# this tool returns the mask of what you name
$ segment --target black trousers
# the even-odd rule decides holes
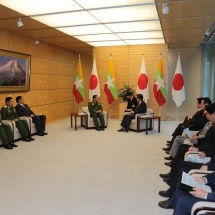
[[[178,181],[181,179],[182,172],[184,172],[188,173],[190,170],[195,169],[200,169],[203,164],[199,163],[195,163],[186,161],[181,161],[177,167],[178,168],[175,168],[174,172],[171,173],[171,176],[169,182],[168,180],[168,184],[170,187],[167,192],[169,197],[172,197],[176,189]]]
[[[129,115],[131,114],[127,115],[124,115],[123,119],[120,125],[124,127],[125,129],[129,129],[130,124],[132,119],[136,118],[135,117],[135,115],[133,114]]]
[[[34,115],[36,116],[32,117],[33,123],[35,123],[35,126],[38,133],[43,132],[41,131],[45,131],[46,117],[45,115]]]

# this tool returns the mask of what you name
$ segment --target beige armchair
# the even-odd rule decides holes
[[[209,214],[207,215],[211,214],[211,215],[215,214],[215,202],[211,202],[202,201],[195,203],[192,208],[191,215],[204,215]]]
[[[93,120],[90,116],[90,111],[89,113],[88,107],[82,107],[82,111],[88,115],[86,117],[82,117],[81,120],[82,120],[81,124],[87,129],[91,128],[95,128],[95,126]],[[102,111],[102,112],[104,116],[105,123],[105,127],[109,126],[108,125],[108,116],[106,111]]]
[[[18,118],[20,118],[20,120],[25,120],[27,122],[29,129],[31,133],[32,134],[36,134],[37,132],[35,125],[33,122],[32,118],[31,117],[23,116]]]
[[[144,131],[146,128],[146,121],[144,120],[139,120],[138,116],[142,114],[136,114],[135,117],[135,119],[132,119],[129,129],[130,130],[138,132],[137,131],[138,131],[141,132],[139,131]],[[150,121],[148,121],[148,130],[153,130],[154,126],[154,121],[152,118],[152,125],[150,125]],[[154,114],[154,113],[153,109],[147,109],[147,114],[155,115]],[[124,115],[125,115],[130,113],[125,112]]]

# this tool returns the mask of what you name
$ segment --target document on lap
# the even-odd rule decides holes
[[[209,186],[202,183],[198,181],[195,181],[192,176],[184,172],[182,174],[181,183],[190,187],[195,188],[199,188],[209,193],[213,192],[212,191],[210,187]]]
[[[184,129],[185,134],[190,138],[192,138],[192,136],[190,132],[189,128],[185,128],[187,129]]]

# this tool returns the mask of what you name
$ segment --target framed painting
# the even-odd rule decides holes
[[[26,91],[30,90],[30,70],[31,56],[29,55],[4,50],[0,50],[0,92],[5,91],[11,91],[9,92],[16,91]]]

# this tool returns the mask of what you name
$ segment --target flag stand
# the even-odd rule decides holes
[[[117,110],[115,106],[114,101],[111,105],[110,110],[108,112],[108,118],[111,118],[112,117],[112,113],[114,110],[115,108]]]
[[[178,108],[177,106],[176,113],[176,122],[175,122],[177,126],[178,124]]]

